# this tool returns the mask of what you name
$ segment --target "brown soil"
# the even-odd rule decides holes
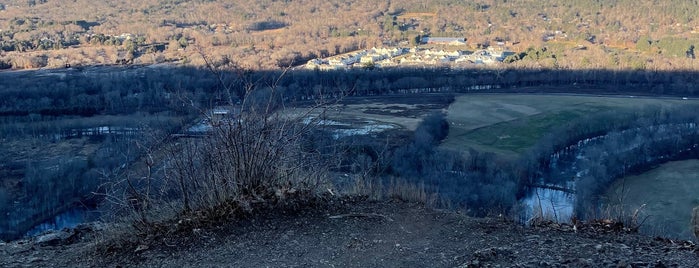
[[[20,241],[0,245],[0,267],[132,267],[136,266],[191,267],[499,267],[699,267],[698,249],[692,243],[655,238],[608,229],[601,225],[572,226],[552,224],[536,227],[524,227],[497,217],[485,218],[473,218],[454,212],[431,210],[418,205],[395,202],[347,202],[337,201],[328,206],[290,213],[261,216],[205,230],[194,230],[190,235],[146,240],[119,249],[107,248],[93,239],[57,246],[40,246],[36,240]]]

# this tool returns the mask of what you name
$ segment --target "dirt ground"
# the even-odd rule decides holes
[[[104,250],[94,238],[71,244],[55,246],[41,246],[34,240],[0,244],[0,267],[697,267],[699,262],[698,248],[689,242],[676,241],[620,232],[615,232],[591,225],[575,227],[566,225],[548,224],[537,227],[524,227],[500,217],[473,218],[454,212],[427,209],[419,205],[399,202],[351,202],[337,201],[333,204],[290,213],[277,213],[245,220],[205,230],[195,230],[189,235],[142,243],[133,250]]]

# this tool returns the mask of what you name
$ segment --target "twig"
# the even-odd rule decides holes
[[[343,218],[354,217],[358,218],[360,217],[379,218],[383,218],[389,221],[393,221],[394,220],[384,215],[375,213],[349,213],[347,214],[343,214],[330,216],[327,218],[334,219],[339,219]]]

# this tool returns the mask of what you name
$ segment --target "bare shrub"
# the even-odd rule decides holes
[[[611,204],[603,207],[601,212],[595,217],[589,217],[591,222],[604,222],[618,227],[619,231],[634,232],[638,232],[650,215],[644,212],[645,204],[638,207],[634,208],[626,204]]]
[[[231,69],[224,70],[212,65],[207,57],[203,57],[211,70],[218,78],[229,104],[219,107],[197,108],[207,126],[207,131],[176,137],[153,134],[131,147],[138,155],[131,173],[124,168],[115,171],[106,187],[105,195],[122,217],[143,235],[193,230],[195,226],[210,225],[237,218],[262,210],[278,207],[290,207],[299,208],[322,199],[323,193],[328,193],[328,166],[319,152],[302,147],[305,137],[313,132],[317,122],[308,119],[308,114],[287,116],[283,107],[277,104],[280,100],[276,90],[276,78],[266,81],[248,79],[249,72],[235,68],[232,64],[220,67]],[[183,103],[195,104],[193,100],[183,99]],[[227,111],[221,115],[213,112],[222,109]]]
[[[626,181],[622,177],[621,188],[613,193],[613,195],[610,200],[606,200],[606,204],[602,209],[601,214],[600,214],[590,218],[598,220],[602,219],[621,224],[625,230],[637,232],[645,222],[649,216],[644,212],[645,204],[638,207],[632,207],[627,202],[627,196],[629,195],[629,191],[626,187]]]
[[[308,130],[309,126],[297,120],[282,118],[278,113],[270,114],[246,111],[229,120],[225,120],[213,129],[211,135],[201,140],[186,141],[173,146],[166,178],[179,187],[183,210],[187,211],[218,207],[226,203],[235,202],[243,209],[249,210],[254,203],[263,203],[278,202],[292,196],[304,195],[313,196],[326,184],[325,179],[327,171],[313,152],[306,152],[301,147],[300,139]]]
[[[27,69],[40,68],[47,66],[48,62],[48,57],[44,55],[16,55],[12,60],[12,66],[15,68]]]

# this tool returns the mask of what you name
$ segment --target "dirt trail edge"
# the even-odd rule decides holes
[[[111,255],[97,250],[95,242],[88,239],[65,245],[43,246],[34,239],[0,244],[0,267],[290,267],[699,267],[699,250],[690,242],[648,237],[643,235],[553,224],[537,227],[524,227],[499,218],[474,218],[453,212],[431,210],[418,205],[398,202],[371,202],[361,201],[286,214],[262,216],[233,223],[211,230],[194,230],[191,235],[165,241],[157,246],[142,246],[134,250]]]

